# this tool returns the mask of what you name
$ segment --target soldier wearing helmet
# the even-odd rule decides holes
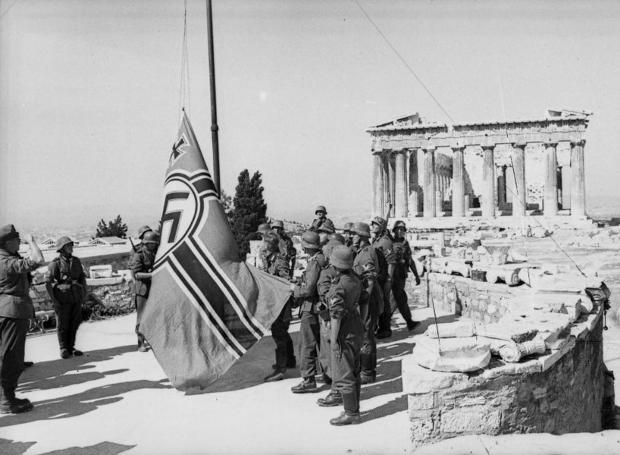
[[[359,408],[361,383],[360,374],[361,367],[360,354],[364,332],[359,305],[360,297],[362,290],[362,283],[352,269],[354,262],[354,252],[349,248],[342,245],[334,248],[330,257],[330,262],[336,273],[326,295],[329,309],[330,325],[331,363],[333,379],[331,396],[337,393],[344,406],[344,412],[339,416],[330,420],[330,424],[337,426],[359,423],[360,417]],[[330,405],[329,394],[323,401],[323,406]]]
[[[300,354],[301,358],[300,365],[300,373],[302,377],[302,381],[290,390],[294,393],[312,393],[318,391],[316,379],[320,345],[320,329],[318,311],[319,296],[317,289],[317,284],[321,270],[326,264],[319,242],[319,235],[315,232],[308,230],[302,235],[302,246],[305,253],[309,255],[308,261],[300,283],[292,286],[293,296],[300,307]]]
[[[275,364],[272,366],[274,371],[265,378],[265,382],[269,382],[278,381],[284,379],[287,368],[295,368],[296,364],[293,343],[288,331],[292,317],[292,303],[290,299],[284,306],[277,318],[273,323],[271,327],[272,336],[276,345],[275,354]],[[271,231],[265,233],[263,238],[264,244],[261,250],[261,260],[263,264],[263,270],[273,275],[288,279],[290,275],[289,266],[286,255],[281,252],[279,246],[280,238],[275,232]]]
[[[377,338],[385,338],[391,336],[391,329],[389,325],[389,320],[386,315],[389,314],[390,319],[392,312],[390,298],[394,273],[396,265],[396,257],[394,254],[393,241],[387,228],[387,220],[377,216],[371,222],[371,227],[373,234],[372,245],[376,250],[379,262],[379,270],[377,280],[381,288],[383,296],[383,308],[382,317],[378,320],[379,324],[377,334]]]
[[[326,217],[327,213],[326,206],[320,205],[315,208],[315,215],[318,217],[313,220],[310,230],[315,232],[329,234],[335,232],[334,224],[331,219]]]
[[[142,240],[144,236],[147,232],[151,232],[154,230],[147,225],[143,225],[145,226],[141,226],[138,230],[138,237],[141,241]]]
[[[69,237],[63,236],[56,243],[56,250],[59,254],[49,265],[46,280],[46,289],[54,305],[54,309],[56,314],[57,330],[61,358],[66,359],[72,356],[81,356],[83,353],[75,348],[76,333],[82,320],[82,306],[87,295],[86,276],[80,260],[72,255],[74,243]]]
[[[289,270],[290,268],[289,278],[292,279],[296,260],[297,251],[294,246],[293,242],[289,235],[285,232],[284,227],[284,223],[280,220],[275,220],[271,225],[272,230],[277,233],[280,238],[280,249],[281,253],[285,254],[288,262],[289,262]]]
[[[404,319],[409,330],[413,330],[417,324],[412,318],[410,310],[407,301],[407,295],[405,291],[405,287],[409,269],[414,274],[416,285],[420,285],[420,278],[413,260],[410,246],[406,238],[406,224],[400,220],[395,222],[393,229],[393,255],[396,262],[392,283],[392,291],[396,305]],[[388,306],[380,318],[378,335],[391,336],[391,318],[395,309]]]
[[[353,224],[352,222],[348,222],[344,224],[343,232],[343,236],[345,240],[344,245],[350,247],[352,244],[352,238],[353,234],[352,232]]]
[[[134,303],[136,311],[136,321],[135,332],[137,336],[138,351],[143,352],[147,352],[150,346],[140,331],[140,322],[142,314],[150,292],[152,272],[158,247],[160,242],[160,238],[158,233],[152,230],[149,230],[142,233],[141,242],[137,247],[130,259],[129,267],[134,276]]]
[[[0,414],[15,414],[29,411],[34,407],[29,400],[17,398],[15,394],[19,378],[24,368],[24,355],[26,336],[29,325],[29,319],[34,315],[34,308],[29,293],[31,278],[30,273],[45,261],[32,235],[27,235],[25,240],[30,246],[30,258],[24,258],[18,253],[20,245],[20,236],[13,225],[10,224],[0,227],[0,383]]]
[[[354,224],[352,231],[354,235],[351,250],[356,254],[353,265],[353,270],[362,279],[362,293],[360,299],[360,312],[362,321],[364,325],[364,333],[361,351],[361,373],[360,377],[363,384],[374,382],[376,377],[376,346],[375,333],[378,317],[383,308],[383,296],[380,286],[377,282],[377,276],[379,269],[379,261],[377,252],[370,244],[370,228],[368,224],[360,222]]]

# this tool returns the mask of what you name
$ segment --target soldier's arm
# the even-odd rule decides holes
[[[280,277],[288,279],[289,277],[289,267],[287,263],[282,257],[278,257],[276,260],[276,275]]]
[[[319,278],[317,282],[317,293],[321,299],[325,299],[326,296],[330,288],[331,284],[331,277],[329,268],[321,271],[319,275]]]
[[[48,267],[48,271],[46,275],[45,287],[49,297],[54,303],[58,303],[54,295],[53,288],[54,281],[56,280],[57,266],[56,262],[51,262]]]
[[[313,261],[309,261],[308,266],[305,272],[305,281],[300,285],[296,285],[293,295],[296,298],[309,298],[315,296],[317,292],[317,283],[319,278],[320,272],[320,268],[316,260],[311,260]]]
[[[25,236],[26,243],[28,243],[30,247],[30,260],[34,262],[37,265],[44,263],[44,258],[42,253],[35,240],[31,233]]]
[[[344,291],[339,285],[330,296],[330,309],[331,327],[330,340],[332,346],[336,346],[338,341],[338,336],[341,324],[341,320],[345,312],[344,297]]]

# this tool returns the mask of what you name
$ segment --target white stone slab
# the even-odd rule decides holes
[[[465,338],[448,338],[439,340],[426,337],[421,337],[414,348],[413,355],[419,365],[435,371],[450,372],[470,372],[485,368],[489,363],[491,356],[489,344],[475,337]]]

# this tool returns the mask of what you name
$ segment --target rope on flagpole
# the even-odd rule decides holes
[[[190,94],[189,71],[189,55],[188,36],[187,15],[188,9],[187,4],[187,0],[184,0],[183,32],[181,52],[181,66],[179,90],[179,106],[178,111],[180,116],[182,115],[182,111],[185,110],[189,112],[190,108]]]

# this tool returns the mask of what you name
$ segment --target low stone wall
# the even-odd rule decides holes
[[[528,357],[517,363],[507,363],[494,356],[486,368],[470,373],[438,372],[418,365],[415,352],[403,360],[403,390],[407,392],[411,437],[414,446],[468,434],[488,434],[546,432],[556,434],[601,430],[605,369],[603,361],[602,325],[603,305],[596,304],[590,313],[583,314],[569,326],[569,333],[564,333],[544,355]],[[525,290],[504,285],[473,281],[467,278],[432,273],[429,277],[429,291],[437,310],[454,314],[461,314],[464,319],[471,319],[481,326],[495,323],[510,310],[511,299],[522,297]]]

